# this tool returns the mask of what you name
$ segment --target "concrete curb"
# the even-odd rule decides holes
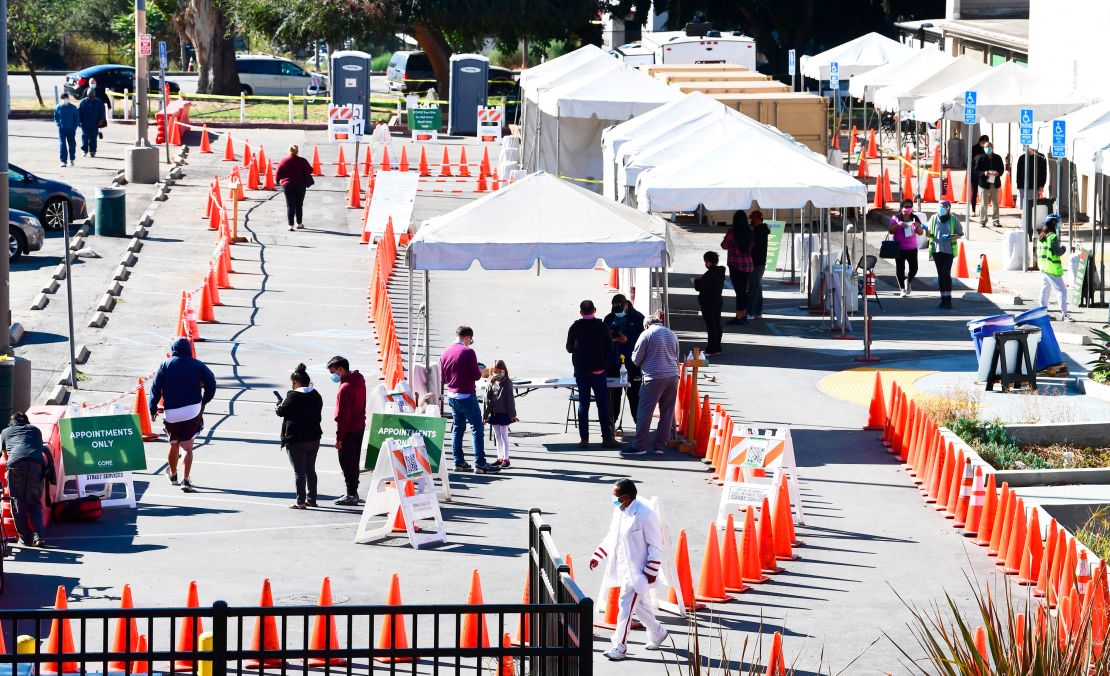
[[[48,285],[44,286],[42,289],[42,293],[48,294],[52,294],[56,293],[60,286],[59,282],[55,279],[51,279]]]
[[[50,396],[47,400],[47,405],[65,405],[68,399],[69,393],[68,389],[61,385],[57,385],[51,392]]]
[[[1062,469],[1024,470],[1017,470],[995,471],[996,482],[1009,482],[1011,487],[1031,487],[1076,484],[1078,485],[1110,483],[1110,468],[1066,468]]]
[[[17,322],[12,324],[9,330],[9,340],[12,345],[17,345],[23,338],[26,332],[22,324]]]
[[[110,312],[115,308],[116,300],[109,291],[102,296],[97,308],[100,312]]]
[[[1067,423],[1008,424],[1004,427],[1017,438],[1020,443],[1030,445],[1046,445],[1054,443],[1065,443],[1074,445],[1091,446],[1096,447],[1110,438],[1110,422],[1077,422]]]
[[[1073,345],[1087,346],[1093,344],[1093,342],[1089,334],[1079,334],[1067,332],[1057,331],[1054,332],[1058,342]]]
[[[64,280],[66,276],[66,266],[64,262],[55,267],[55,270],[52,277],[56,280]]]
[[[49,296],[44,293],[40,293],[35,300],[31,305],[29,309],[32,310],[43,310],[49,304],[50,300]]]
[[[102,328],[106,325],[108,321],[108,315],[101,311],[96,313],[92,319],[89,324],[89,328]]]
[[[88,360],[91,354],[90,349],[85,345],[83,344],[78,346],[75,355],[75,360],[77,364],[85,364]]]
[[[125,281],[129,278],[130,272],[127,266],[123,264],[118,266],[113,278],[117,281]]]
[[[121,266],[128,267],[134,266],[136,264],[137,260],[136,256],[130,250],[121,260]]]
[[[139,253],[141,250],[143,245],[140,239],[136,236],[137,237],[133,237],[128,246],[128,251],[135,253]]]

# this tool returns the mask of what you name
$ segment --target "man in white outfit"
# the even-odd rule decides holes
[[[652,510],[636,499],[637,491],[635,483],[628,479],[622,479],[613,486],[615,508],[608,534],[592,555],[589,566],[591,571],[607,558],[611,558],[604,582],[604,588],[619,587],[619,609],[610,649],[603,654],[610,660],[624,660],[627,653],[627,638],[634,613],[647,630],[649,639],[646,648],[650,650],[658,650],[668,634],[656,618],[647,597],[649,589],[658,579],[664,553],[662,531],[658,518]]]

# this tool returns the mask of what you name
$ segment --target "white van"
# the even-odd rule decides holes
[[[306,94],[313,95],[327,90],[326,77],[318,73],[311,73],[289,60],[271,55],[236,54],[236,65],[239,77],[241,90],[245,95],[273,96],[300,95]]]

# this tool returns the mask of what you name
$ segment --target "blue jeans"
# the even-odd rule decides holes
[[[591,399],[596,402],[598,413],[598,418],[604,440],[613,439],[613,430],[610,422],[608,400],[607,375],[603,372],[599,374],[583,373],[574,373],[579,397],[578,416],[580,439],[587,442],[589,438],[589,406]]]
[[[480,407],[476,396],[472,395],[464,399],[449,397],[448,401],[453,413],[453,431],[452,448],[455,465],[462,465],[466,463],[463,451],[463,436],[469,423],[471,430],[471,436],[474,449],[475,464],[480,467],[487,465],[484,450],[484,427]]]
[[[76,129],[72,130],[65,130],[58,128],[59,138],[59,146],[60,162],[65,163],[68,161],[72,162],[75,158],[76,154]]]

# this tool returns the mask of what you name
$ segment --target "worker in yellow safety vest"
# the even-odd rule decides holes
[[[1042,273],[1041,305],[1047,309],[1048,307],[1052,290],[1055,289],[1059,298],[1061,319],[1065,321],[1074,321],[1068,312],[1067,301],[1067,291],[1063,277],[1063,266],[1061,257],[1065,249],[1059,242],[1057,227],[1060,218],[1059,214],[1050,214],[1045,220],[1039,231],[1038,248],[1039,268]]]

